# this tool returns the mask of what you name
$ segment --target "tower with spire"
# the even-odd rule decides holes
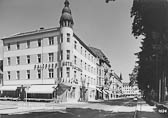
[[[65,5],[62,11],[62,14],[60,20],[60,27],[68,27],[72,28],[74,23],[73,20],[71,12],[71,8],[70,10],[69,5],[70,4],[68,0],[65,0],[64,5]]]
[[[61,74],[60,79],[59,79],[61,83],[68,84],[72,84],[73,78],[73,70],[72,66],[73,60],[74,57],[72,53],[73,53],[73,46],[74,42],[73,37],[73,30],[72,28],[74,23],[73,20],[70,7],[69,6],[70,4],[68,0],[65,0],[64,4],[64,8],[63,8],[61,17],[60,18],[60,23],[59,21],[60,25],[60,53],[59,53],[61,58],[60,61],[60,66]],[[70,76],[67,76],[67,70],[70,73],[72,73],[68,75]],[[66,56],[69,55],[69,57]]]

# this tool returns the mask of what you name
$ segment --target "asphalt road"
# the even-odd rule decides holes
[[[85,104],[75,105],[66,105],[66,109],[58,111],[52,111],[34,112],[26,113],[7,115],[9,114],[0,115],[0,118],[133,118],[134,112],[135,111],[127,111],[127,109],[131,108],[135,109],[137,104],[137,102],[132,100],[133,99],[122,99],[120,100],[114,100],[98,102],[90,102]],[[111,108],[114,108],[114,110],[111,110]],[[116,110],[117,109],[119,110]]]

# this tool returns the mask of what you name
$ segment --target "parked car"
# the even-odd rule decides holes
[[[136,101],[139,99],[136,97],[134,97],[133,100]]]

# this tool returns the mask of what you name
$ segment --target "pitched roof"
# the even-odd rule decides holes
[[[99,49],[94,47],[88,47],[92,50],[93,54],[94,52],[96,56],[102,60],[109,66],[111,67],[110,62],[103,52]]]
[[[35,30],[33,31],[20,33],[7,37],[2,39],[2,40],[7,39],[18,37],[26,36],[36,34],[48,32],[52,31],[56,31],[60,28],[59,27],[56,27],[52,28],[47,28],[49,29],[40,28],[39,30]]]

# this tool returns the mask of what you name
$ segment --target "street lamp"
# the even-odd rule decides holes
[[[26,107],[27,105],[27,94],[28,90],[30,87],[31,86],[27,86],[25,87],[26,97]]]

